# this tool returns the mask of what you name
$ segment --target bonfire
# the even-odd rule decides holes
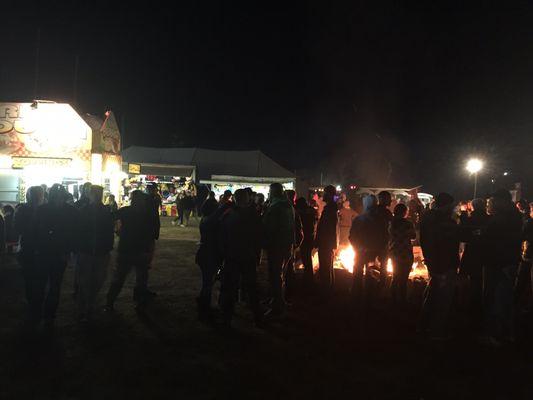
[[[356,252],[350,244],[346,246],[343,246],[337,250],[336,256],[334,262],[334,269],[343,269],[353,274],[356,256]],[[409,280],[420,280],[427,281],[429,277],[427,268],[423,262],[423,255],[420,246],[414,246],[413,248],[414,260],[411,271],[409,275]],[[393,270],[393,264],[390,258],[387,261],[387,273],[392,276]],[[318,269],[318,253],[315,253],[313,257],[313,265],[314,269]]]

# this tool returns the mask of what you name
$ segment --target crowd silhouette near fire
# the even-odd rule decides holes
[[[428,273],[418,325],[418,334],[430,340],[438,341],[450,339],[449,319],[459,287],[464,294],[470,329],[487,346],[500,346],[512,343],[516,336],[516,313],[531,311],[533,303],[531,293],[531,248],[533,229],[530,204],[523,200],[514,203],[508,190],[497,190],[488,198],[458,203],[447,193],[439,193],[432,203],[424,206],[415,194],[407,203],[398,202],[386,191],[362,197],[359,210],[332,186],[325,186],[322,196],[314,195],[309,201],[278,183],[272,183],[268,198],[248,188],[225,192],[218,200],[211,191],[204,200],[186,194],[178,198],[178,216],[172,223],[188,224],[191,214],[200,217],[200,241],[195,260],[201,271],[201,288],[197,301],[199,320],[230,330],[236,302],[245,302],[252,312],[256,327],[263,328],[272,321],[286,318],[294,296],[311,296],[325,303],[336,294],[335,266],[339,257],[352,274],[351,297],[354,316],[382,303],[400,313],[408,312],[408,288],[414,262],[413,245],[421,247]],[[76,202],[62,185],[29,187],[24,204],[3,206],[1,246],[6,253],[16,253],[24,279],[28,309],[24,327],[30,331],[53,328],[65,270],[70,263],[74,269],[73,291],[80,324],[91,324],[98,305],[97,298],[107,276],[116,235],[118,239],[116,260],[110,280],[104,311],[112,315],[115,310],[115,301],[129,273],[135,269],[134,305],[140,310],[157,295],[148,289],[149,273],[159,236],[161,198],[156,184],[148,184],[146,191],[132,191],[129,205],[119,208],[113,196],[108,196],[104,205],[102,186],[85,183]],[[269,298],[261,298],[257,289],[257,270],[264,264],[268,267]],[[220,280],[220,298],[214,299],[214,286]]]

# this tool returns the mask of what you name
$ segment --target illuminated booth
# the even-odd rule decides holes
[[[295,189],[295,177],[293,173],[284,168],[260,151],[237,151],[213,150],[198,148],[158,148],[133,146],[123,150],[124,170],[128,172],[130,177],[135,175],[135,171],[148,171],[152,168],[172,169],[182,177],[187,174],[187,179],[194,181],[198,184],[206,185],[213,191],[217,197],[229,189],[233,192],[240,188],[250,187],[256,192],[268,195],[269,185],[274,182],[279,182],[287,189]]]
[[[70,105],[45,101],[35,101],[31,103],[0,103],[0,201],[16,203],[25,201],[26,188],[43,184],[50,186],[55,183],[62,183],[77,199],[79,185],[87,181],[104,186],[107,192],[119,196],[121,188],[120,181],[122,177],[120,149],[120,134],[113,114],[108,112],[101,125],[91,127]]]

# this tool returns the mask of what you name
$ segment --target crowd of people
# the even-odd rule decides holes
[[[136,268],[136,283],[133,295],[136,305],[141,305],[155,295],[147,288],[148,275],[160,229],[159,210],[161,203],[156,186],[149,186],[147,192],[135,191],[131,197],[131,205],[120,208],[110,195],[103,204],[104,187],[87,183],[82,186],[80,199],[74,202],[63,185],[56,184],[49,188],[42,186],[33,186],[28,189],[25,203],[19,204],[11,215],[5,214],[3,231],[12,236],[19,245],[17,256],[25,282],[25,292],[28,305],[27,326],[36,329],[43,321],[45,326],[52,327],[56,316],[65,269],[70,262],[74,268],[73,293],[77,303],[78,317],[81,322],[88,322],[94,314],[97,296],[105,281],[115,240],[115,232],[119,237],[117,252],[117,260],[107,297],[105,310],[110,312],[130,270]],[[2,248],[6,252],[6,247],[3,241]]]
[[[441,192],[430,207],[423,207],[416,198],[406,204],[394,202],[388,191],[362,197],[362,209],[355,211],[346,196],[338,196],[334,186],[326,186],[322,197],[316,196],[309,201],[275,182],[270,187],[268,199],[248,188],[225,192],[218,200],[212,191],[197,211],[201,218],[199,227],[201,238],[195,261],[201,269],[201,289],[197,300],[200,319],[211,322],[217,319],[226,327],[231,326],[235,303],[240,297],[248,304],[258,327],[285,314],[295,293],[295,266],[300,259],[303,268],[302,283],[307,292],[327,300],[335,287],[334,261],[340,247],[352,246],[355,253],[351,296],[358,307],[371,307],[383,298],[384,291],[389,289],[393,304],[399,311],[407,302],[408,282],[413,263],[413,243],[420,242],[429,275],[419,323],[419,331],[435,340],[447,339],[449,334],[449,318],[459,282],[467,282],[468,310],[472,330],[488,344],[495,345],[515,340],[514,321],[516,311],[532,310],[533,302],[531,294],[532,275],[530,243],[533,239],[533,221],[528,202],[513,203],[510,193],[505,190],[496,191],[488,200],[478,199],[458,206],[451,195]],[[29,326],[53,325],[59,301],[64,272],[69,262],[75,267],[73,289],[80,321],[89,321],[94,314],[97,296],[105,281],[115,240],[118,234],[117,256],[104,309],[110,313],[130,271],[134,268],[136,278],[133,299],[138,308],[157,295],[148,289],[148,276],[160,230],[161,197],[155,184],[148,185],[146,191],[132,191],[130,205],[120,208],[110,196],[103,204],[103,187],[86,183],[81,190],[81,197],[75,202],[63,186],[57,184],[49,188],[35,186],[28,189],[26,202],[15,207],[5,205],[2,210],[0,246],[5,250],[20,245],[17,255],[25,281]],[[264,258],[268,267],[269,290],[267,299],[260,299],[257,289],[257,270]],[[220,317],[213,305],[213,287],[218,278],[221,283],[218,305]],[[391,284],[386,266],[390,258],[393,267]],[[317,274],[313,260],[315,251],[318,255]],[[183,208],[191,211],[195,201],[191,197],[190,204]],[[185,222],[190,214],[182,213]]]
[[[515,340],[514,321],[516,310],[530,310],[532,305],[531,286],[532,277],[530,247],[533,220],[527,202],[514,203],[508,190],[498,190],[488,199],[475,199],[460,209],[450,194],[440,193],[431,205],[424,207],[416,197],[406,204],[394,201],[388,191],[363,197],[360,214],[353,210],[345,197],[339,197],[334,186],[325,187],[322,198],[316,196],[310,202],[277,184],[271,184],[268,201],[247,189],[225,194],[218,204],[212,195],[204,205],[201,225],[201,243],[196,260],[202,271],[202,287],[198,302],[200,317],[204,319],[212,318],[212,287],[217,274],[221,275],[222,285],[219,303],[224,323],[230,324],[239,289],[246,295],[257,324],[264,324],[264,318],[283,314],[290,302],[293,290],[295,259],[300,259],[303,265],[303,283],[307,288],[316,289],[316,294],[325,298],[331,295],[335,284],[334,262],[339,246],[351,245],[355,252],[352,289],[353,302],[361,307],[371,307],[383,298],[384,289],[389,289],[393,305],[399,309],[406,305],[409,276],[413,265],[413,242],[421,245],[429,275],[418,328],[420,333],[434,340],[448,340],[450,333],[450,316],[458,286],[468,293],[466,304],[471,329],[485,344],[496,345]],[[266,257],[269,280],[269,300],[262,302],[258,301],[256,287],[256,271],[262,256]],[[318,251],[318,273],[314,275],[313,254]],[[391,284],[386,264],[390,258],[393,267]],[[269,304],[265,313],[261,304]]]

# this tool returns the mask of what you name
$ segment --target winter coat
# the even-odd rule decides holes
[[[416,237],[415,229],[412,222],[404,218],[395,217],[392,220],[390,227],[390,236],[389,251],[392,257],[398,260],[413,263],[413,249],[412,242]]]
[[[353,247],[358,251],[377,256],[383,249],[383,220],[377,211],[377,207],[375,207],[368,210],[354,219],[351,226],[349,239]]]
[[[420,240],[425,262],[430,273],[441,274],[458,268],[459,264],[460,229],[451,216],[439,209],[435,209],[427,212],[422,219],[420,229]]]
[[[303,240],[301,246],[312,246],[315,241],[316,228],[318,216],[317,212],[313,207],[307,206],[302,209],[295,209],[300,218],[302,226]]]
[[[63,256],[76,249],[76,238],[78,233],[79,213],[75,207],[65,204],[59,206],[51,203],[47,203],[38,208],[36,214],[36,249],[38,255],[51,256]]]
[[[91,255],[104,255],[108,253],[113,249],[114,239],[114,220],[109,208],[102,204],[90,204],[80,209],[79,214],[77,249],[79,253]]]
[[[222,246],[223,256],[225,260],[230,260],[248,262],[252,263],[256,261],[261,248],[261,221],[254,208],[248,207],[234,207],[223,215],[221,223],[220,236],[220,242]]]
[[[332,202],[326,204],[320,217],[317,228],[316,241],[316,247],[320,249],[325,249],[329,250],[337,248],[337,228],[338,218],[337,211],[338,213],[337,205]]]
[[[499,212],[491,216],[486,228],[481,231],[481,242],[485,249],[484,256],[485,258],[484,263],[489,267],[501,268],[511,265],[518,265],[521,259],[522,233],[523,220],[521,214],[511,203],[509,207],[506,211]]]
[[[274,198],[264,213],[262,218],[263,234],[263,241],[265,249],[274,248],[284,248],[292,246],[295,240],[295,212],[293,207],[286,198]]]

